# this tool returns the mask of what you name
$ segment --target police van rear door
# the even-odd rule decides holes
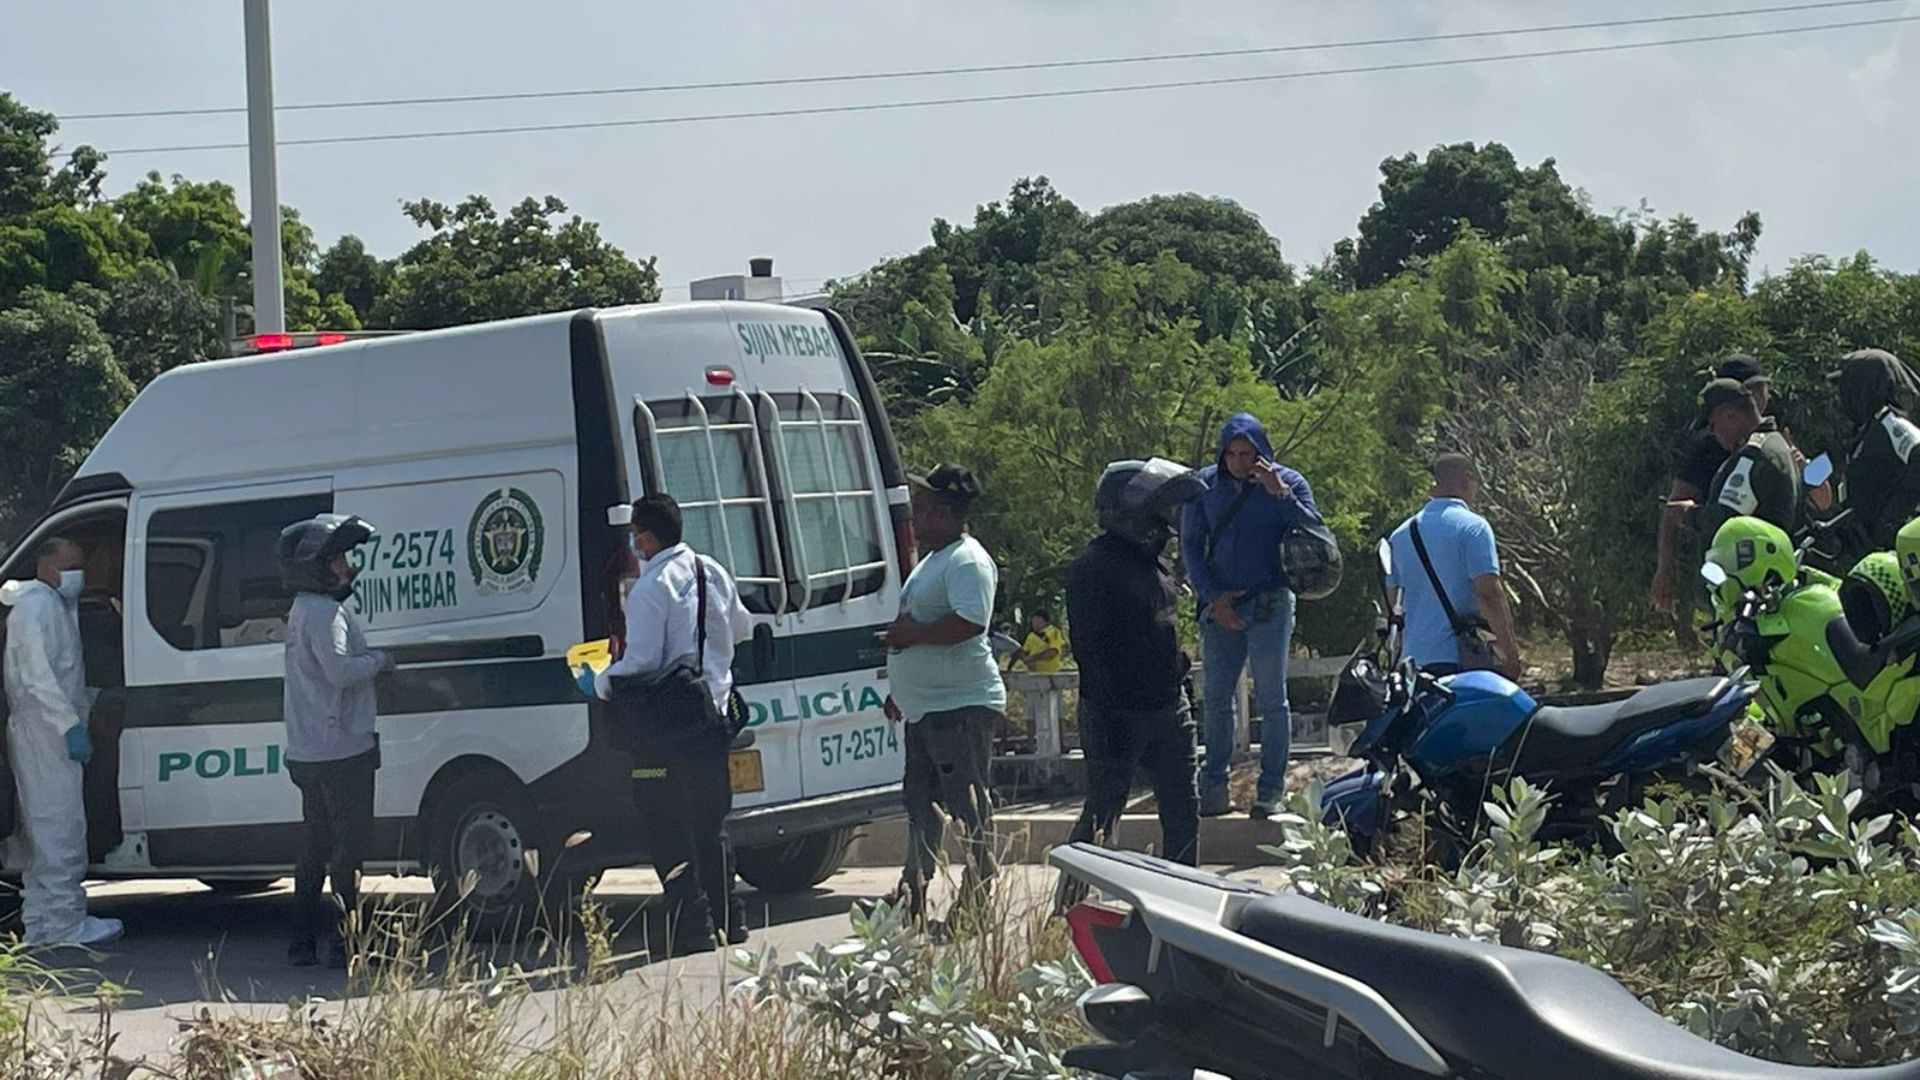
[[[903,770],[899,731],[885,719],[885,653],[876,636],[898,614],[900,581],[885,485],[881,480],[874,424],[856,387],[852,357],[822,313],[802,309],[728,304],[745,378],[761,416],[778,500],[794,630],[790,694],[768,699],[765,706],[773,726],[797,726],[804,793],[814,797],[899,782]]]
[[[625,311],[603,316],[600,324],[624,435],[634,440],[629,462],[644,491],[658,485],[681,502],[689,545],[720,560],[735,576],[755,623],[755,639],[738,649],[735,670],[756,734],[754,762],[736,762],[735,805],[740,808],[897,783],[902,771],[899,736],[883,718],[885,654],[875,636],[897,614],[900,580],[886,484],[881,480],[873,422],[846,349],[822,312],[767,304],[721,303]]]

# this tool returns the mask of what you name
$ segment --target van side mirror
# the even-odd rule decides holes
[[[1819,487],[1830,479],[1834,471],[1833,462],[1828,454],[1823,453],[1807,463],[1803,470],[1803,485],[1809,488]]]

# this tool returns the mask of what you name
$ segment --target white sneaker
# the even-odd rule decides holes
[[[121,920],[112,918],[98,918],[89,916],[84,919],[75,944],[84,947],[94,947],[110,943],[119,939],[124,935],[124,925]]]

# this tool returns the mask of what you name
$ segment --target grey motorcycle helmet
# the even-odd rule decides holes
[[[1317,520],[1288,529],[1280,544],[1279,560],[1288,586],[1298,598],[1309,601],[1323,599],[1336,591],[1342,579],[1343,561],[1337,538],[1323,522]]]
[[[378,532],[372,524],[357,516],[327,513],[289,525],[281,532],[276,551],[279,560],[283,582],[289,589],[298,592],[314,592],[333,595],[342,584],[334,579],[329,566],[334,557],[370,540]]]
[[[1094,506],[1099,527],[1149,549],[1159,550],[1177,529],[1183,506],[1205,492],[1205,484],[1192,469],[1162,458],[1111,462],[1105,469],[1096,487]]]

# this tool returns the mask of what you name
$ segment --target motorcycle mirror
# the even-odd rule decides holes
[[[1809,488],[1819,487],[1830,479],[1834,470],[1832,460],[1828,454],[1823,453],[1807,463],[1803,470],[1803,485]]]
[[[1382,577],[1390,577],[1392,573],[1392,554],[1390,541],[1384,538],[1379,541],[1377,549],[1377,560]]]
[[[1725,570],[1716,563],[1709,561],[1702,564],[1699,575],[1710,585],[1716,587],[1724,584],[1730,578]]]

